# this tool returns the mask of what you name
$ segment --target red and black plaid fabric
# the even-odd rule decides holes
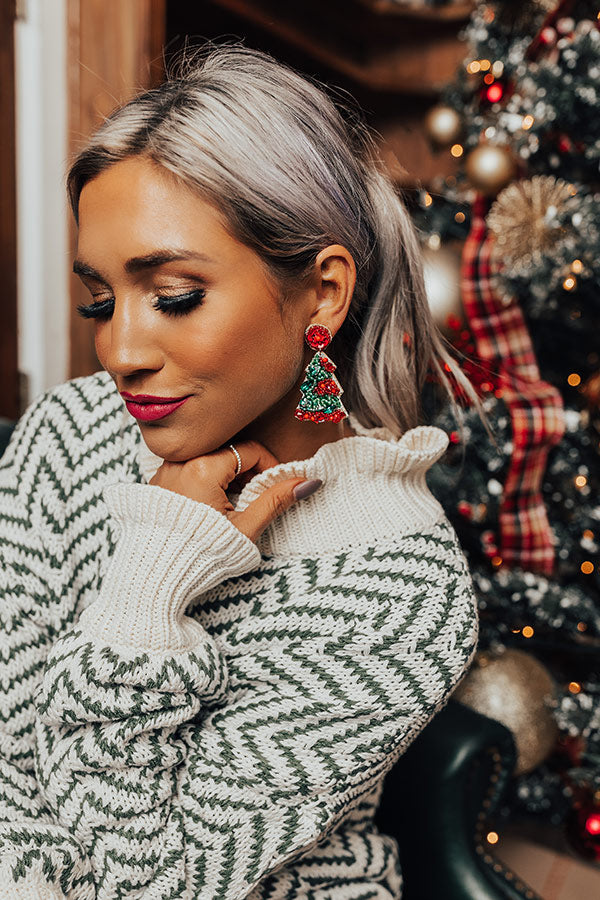
[[[541,492],[541,485],[550,448],[560,440],[564,432],[564,413],[561,395],[556,388],[541,379],[530,337],[521,309],[516,299],[504,303],[492,289],[490,259],[493,238],[488,232],[485,219],[491,201],[479,193],[473,203],[471,229],[463,250],[461,277],[464,308],[476,345],[478,355],[498,374],[505,399],[510,410],[513,436],[513,450],[500,508],[500,551],[504,564],[551,574],[554,564],[554,542]]]

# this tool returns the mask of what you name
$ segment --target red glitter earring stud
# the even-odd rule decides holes
[[[299,419],[319,423],[328,421],[339,422],[348,415],[340,399],[343,389],[334,374],[337,367],[323,351],[333,339],[329,327],[318,324],[310,324],[305,331],[305,339],[309,346],[317,351],[307,366],[304,379],[300,386],[301,396],[293,416]]]

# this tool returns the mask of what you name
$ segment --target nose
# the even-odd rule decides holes
[[[156,322],[139,299],[115,295],[114,308],[104,340],[103,364],[109,373],[125,378],[140,373],[160,370],[164,363],[164,357]]]

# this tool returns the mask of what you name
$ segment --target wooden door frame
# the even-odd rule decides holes
[[[2,298],[0,304],[0,416],[15,420],[21,412],[18,365],[17,300],[17,237],[16,204],[16,132],[15,109],[15,50],[14,27],[16,15],[16,0],[0,0],[0,107],[3,134],[0,143],[0,270],[2,282]]]

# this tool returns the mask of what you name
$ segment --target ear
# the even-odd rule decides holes
[[[332,244],[320,251],[315,261],[315,271],[314,280],[315,300],[311,315],[311,322],[326,325],[334,336],[346,318],[353,295],[356,279],[356,267],[353,257],[345,247],[339,244]]]

